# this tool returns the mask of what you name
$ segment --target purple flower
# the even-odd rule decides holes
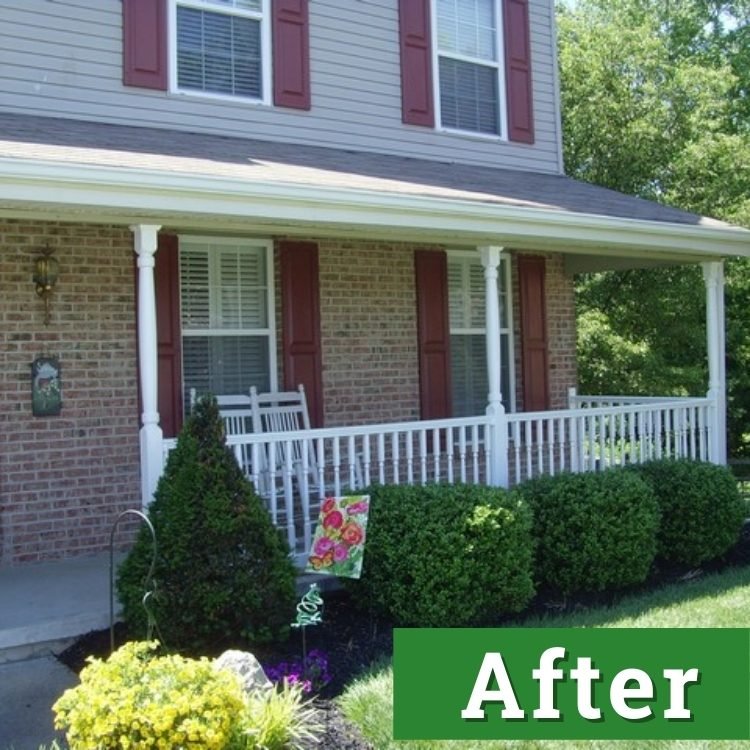
[[[328,537],[323,536],[317,541],[314,546],[314,553],[317,555],[322,557],[327,552],[333,548],[334,544],[333,540]]]
[[[346,559],[347,559],[349,552],[348,548],[342,544],[335,544],[333,551],[334,562],[341,562]]]

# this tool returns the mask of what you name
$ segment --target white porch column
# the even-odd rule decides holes
[[[702,263],[706,292],[706,316],[709,387],[707,397],[713,401],[711,425],[710,458],[716,464],[726,464],[727,456],[726,433],[726,392],[725,347],[724,282],[724,274],[723,261],[712,261]]]
[[[488,376],[488,404],[486,412],[491,424],[492,435],[491,442],[492,450],[489,483],[495,486],[507,487],[509,483],[507,454],[508,448],[507,422],[502,401],[501,380],[500,315],[498,289],[498,269],[502,248],[495,246],[478,247],[484,269],[485,287],[487,372]]]
[[[157,398],[158,388],[157,335],[154,271],[159,225],[134,225],[130,227],[134,237],[134,250],[137,255],[138,275],[138,306],[137,317],[140,389],[142,406],[140,438],[141,478],[142,505],[145,509],[151,501],[162,469],[163,434],[160,427]]]

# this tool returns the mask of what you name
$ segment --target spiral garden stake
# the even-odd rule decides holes
[[[322,614],[323,600],[318,586],[315,582],[309,585],[309,590],[305,593],[297,606],[297,613],[295,621],[291,623],[291,627],[301,629],[302,637],[303,666],[307,669],[306,628],[312,625],[316,625],[322,623]]]
[[[142,601],[147,617],[147,640],[151,640],[154,631],[159,629],[150,602],[153,592],[153,577],[157,556],[157,544],[155,531],[148,517],[140,511],[133,509],[127,509],[119,514],[112,526],[110,536],[110,557],[109,561],[110,569],[110,654],[115,650],[114,623],[114,535],[121,520],[128,515],[135,515],[148,526],[152,539],[152,559],[144,584],[145,592]]]

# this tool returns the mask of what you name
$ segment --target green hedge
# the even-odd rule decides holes
[[[657,554],[665,560],[682,564],[695,565],[724,554],[738,539],[746,509],[733,474],[727,467],[707,463],[684,460],[661,460],[630,467],[650,484],[660,505],[662,517],[658,538]]]
[[[533,596],[531,520],[529,509],[522,500],[501,489],[475,485],[439,484],[423,486],[376,486],[369,489],[371,502],[362,579],[354,586],[369,606],[391,617],[400,625],[430,627],[471,625],[502,613],[520,611]]]
[[[659,520],[659,507],[650,486],[634,473],[616,469],[598,473],[564,474],[553,477],[546,476],[519,484],[513,491],[530,504],[533,514],[533,532],[537,547],[535,572],[538,583],[566,593],[617,588],[646,580],[656,552],[656,537]]]

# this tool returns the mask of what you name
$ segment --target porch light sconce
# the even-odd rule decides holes
[[[48,244],[43,251],[42,255],[36,258],[34,268],[33,281],[35,285],[37,295],[44,301],[45,309],[44,325],[49,325],[50,321],[50,297],[59,275],[59,264],[56,258],[52,257],[53,250]]]

